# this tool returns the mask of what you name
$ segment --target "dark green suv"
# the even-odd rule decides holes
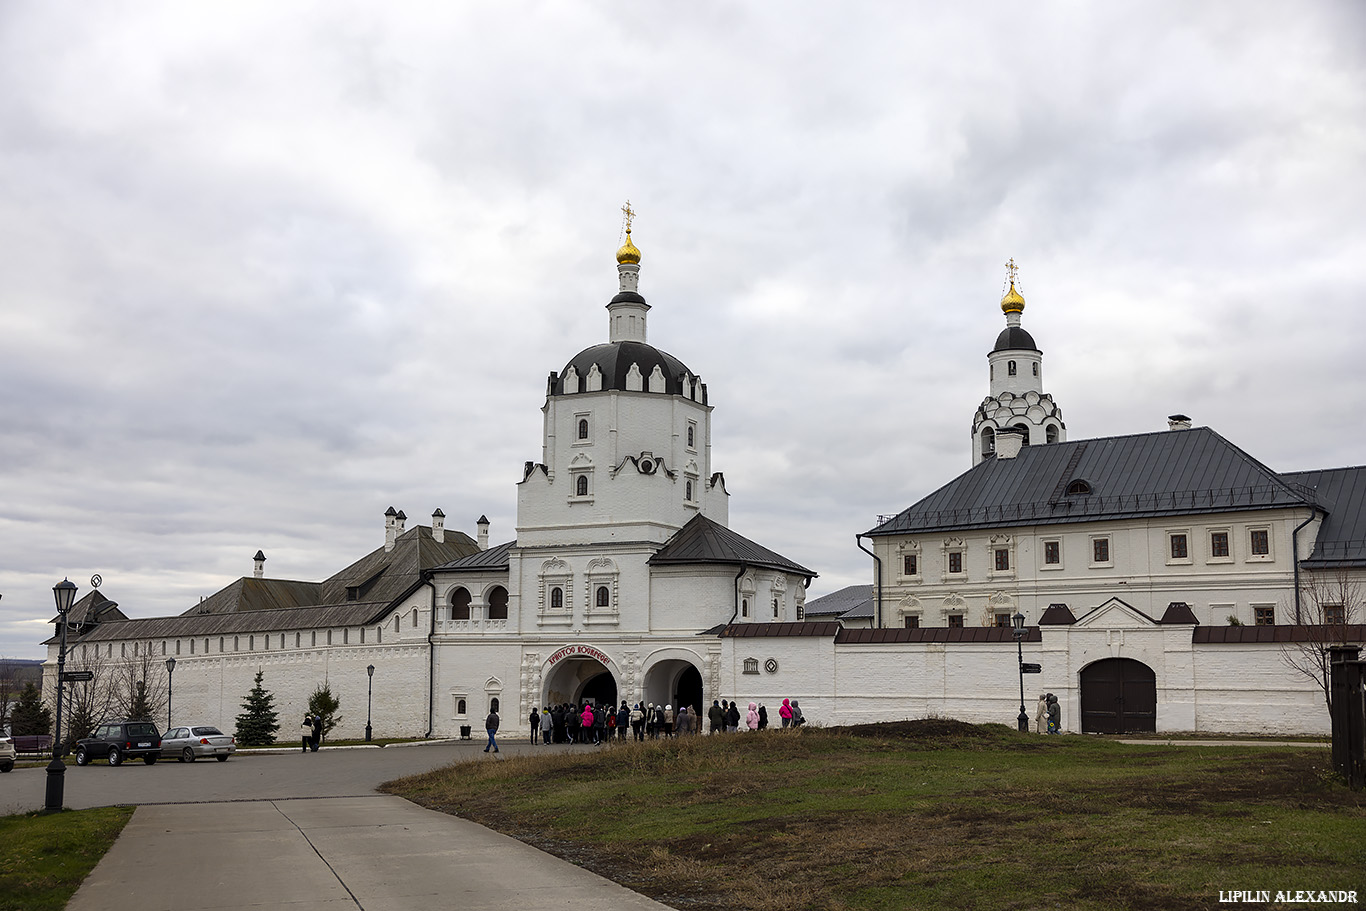
[[[117,766],[127,759],[141,758],[146,765],[154,764],[160,757],[161,737],[155,725],[149,722],[132,721],[99,724],[92,736],[78,741],[74,750],[76,765],[83,766],[96,759],[107,758],[110,766]]]

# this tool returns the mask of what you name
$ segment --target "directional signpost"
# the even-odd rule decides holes
[[[1022,663],[1021,668],[1021,672],[1024,674],[1037,674],[1042,672],[1042,665],[1035,663]]]
[[[63,672],[61,676],[64,682],[89,682],[93,680],[94,672],[86,670],[84,671],[71,671]]]

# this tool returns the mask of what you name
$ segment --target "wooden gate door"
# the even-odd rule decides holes
[[[1085,668],[1080,675],[1082,731],[1094,733],[1117,733],[1154,732],[1156,720],[1156,684],[1154,671],[1141,662],[1123,657],[1099,660]]]

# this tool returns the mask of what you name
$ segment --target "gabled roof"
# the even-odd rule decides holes
[[[953,529],[1049,524],[1149,516],[1187,515],[1308,505],[1315,503],[1313,492],[1283,478],[1208,427],[1027,446],[1014,459],[989,458],[866,534],[873,536]],[[1090,493],[1066,493],[1078,481],[1084,482]]]
[[[297,630],[365,626],[380,621],[391,609],[391,603],[387,602],[357,602],[339,605],[268,610],[257,610],[125,620],[101,623],[78,642],[88,643],[112,640],[143,640],[289,631]]]
[[[1318,502],[1328,512],[1316,539],[1314,551],[1302,565],[1308,568],[1327,568],[1335,566],[1366,566],[1366,466],[1285,473],[1280,476],[1288,481],[1313,490]]]
[[[509,552],[516,542],[510,541],[435,567],[431,571],[452,572],[474,572],[507,571],[510,565]]]
[[[706,564],[746,565],[788,572],[814,578],[816,573],[778,554],[699,514],[679,530],[647,561],[651,565],[683,565]]]
[[[873,586],[869,584],[847,586],[839,590],[805,602],[804,613],[807,618],[813,620],[826,617],[871,617],[873,612]]]
[[[68,627],[79,628],[87,623],[126,619],[125,615],[118,609],[118,604],[102,595],[98,590],[92,590],[73,604],[67,616]],[[54,616],[49,622],[56,624],[61,620],[60,616]]]

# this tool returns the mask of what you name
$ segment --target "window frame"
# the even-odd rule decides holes
[[[1206,562],[1212,564],[1224,564],[1233,562],[1232,537],[1230,528],[1226,526],[1206,528],[1206,543],[1207,547]],[[1217,553],[1218,546],[1222,546],[1223,553]]]
[[[1091,551],[1090,555],[1091,559],[1090,568],[1109,568],[1114,566],[1114,551],[1111,534],[1095,534],[1090,536]]]
[[[1165,529],[1166,547],[1165,565],[1192,565],[1194,561],[1191,548],[1191,529],[1187,527]],[[1177,555],[1177,542],[1179,538],[1183,554]]]
[[[1247,527],[1247,541],[1248,549],[1246,562],[1274,562],[1273,539],[1270,525],[1255,525]],[[1263,535],[1264,551],[1260,552],[1256,550],[1256,535]]]
[[[1063,569],[1062,539],[1058,537],[1041,539],[1041,557],[1040,570],[1045,571],[1058,571]],[[1049,548],[1053,547],[1053,555],[1057,559],[1049,561]]]
[[[593,424],[591,412],[576,412],[573,416],[572,446],[587,446],[593,444]],[[585,425],[586,423],[586,435],[581,435]]]

